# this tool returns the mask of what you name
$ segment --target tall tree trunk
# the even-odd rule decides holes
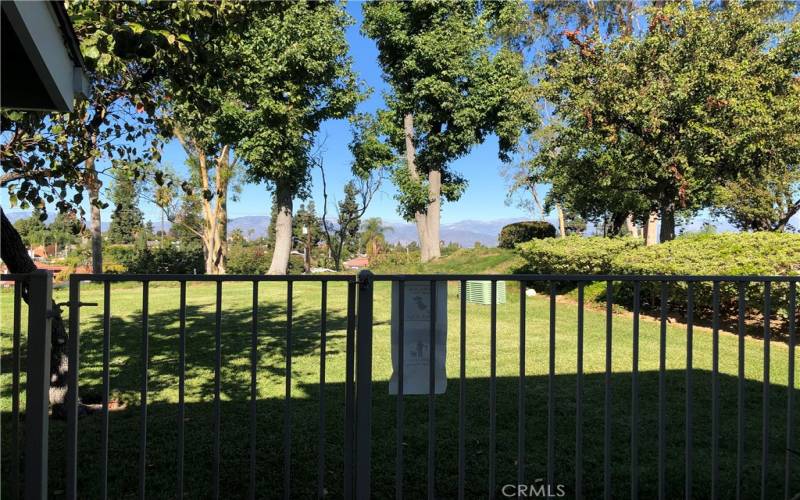
[[[173,132],[188,155],[197,159],[198,174],[204,193],[211,193],[211,196],[201,196],[203,215],[203,226],[201,237],[207,274],[224,274],[227,255],[227,201],[229,184],[237,159],[231,157],[229,145],[224,145],[215,161],[215,184],[211,185],[208,155],[191,137],[184,136],[180,129],[176,128]]]
[[[227,237],[227,184],[225,184],[223,189],[220,190],[217,201],[217,227],[215,261],[216,274],[226,274],[226,262],[228,250]]]
[[[216,265],[218,249],[218,232],[213,224],[206,224],[203,233],[203,241],[205,261],[205,274],[218,274]]]
[[[439,227],[441,180],[441,171],[430,171],[429,176],[429,202],[426,207],[426,211],[417,211],[414,216],[417,229],[420,248],[421,260],[424,263],[440,256],[439,241]],[[407,113],[404,118],[405,152],[407,167],[412,178],[416,181],[421,180],[416,164],[416,154],[414,142],[414,123],[413,114]]]
[[[53,315],[51,325],[51,355],[49,399],[55,415],[64,416],[63,407],[67,389],[68,358],[66,353],[67,341],[67,332],[61,314],[60,308],[54,301],[52,309]],[[26,248],[18,232],[7,218],[4,212],[0,207],[0,257],[7,267],[10,273],[30,273],[37,269]],[[22,297],[27,304],[29,298],[27,289],[23,288]]]
[[[292,193],[288,188],[279,183],[276,187],[275,199],[278,207],[275,226],[275,245],[271,263],[268,274],[273,275],[283,275],[287,274],[292,245]]]
[[[627,230],[632,237],[637,238],[639,237],[638,231],[636,226],[634,223],[632,214],[628,214],[625,220],[625,225]]]
[[[440,223],[441,201],[441,172],[438,170],[433,170],[428,174],[429,184],[429,203],[427,209],[426,225],[427,227],[427,239],[425,243],[428,247],[427,253],[429,261],[441,257],[440,242]]]
[[[566,238],[566,231],[564,213],[561,204],[557,203],[555,205],[557,213],[559,229],[559,234],[560,238]]]
[[[675,239],[675,206],[673,202],[667,202],[662,206],[661,215],[660,241],[661,243]]]
[[[657,236],[656,229],[658,222],[658,213],[654,210],[649,213],[647,221],[646,220],[643,230],[644,234],[645,246],[651,246],[657,244],[658,241]]]
[[[610,223],[609,234],[612,236],[618,236],[621,232],[622,228],[626,222],[627,214],[623,213],[613,213],[610,218]]]
[[[103,269],[102,265],[103,261],[102,256],[102,231],[101,210],[99,206],[99,195],[100,185],[97,173],[94,167],[95,157],[90,157],[85,162],[86,166],[87,180],[90,196],[91,239],[92,273],[102,273]]]

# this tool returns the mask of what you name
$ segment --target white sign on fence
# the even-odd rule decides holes
[[[431,286],[430,281],[409,281],[404,283],[404,336],[403,349],[404,363],[403,394],[428,394],[430,382],[430,352]],[[447,285],[446,281],[437,281],[436,286],[436,323],[435,327],[434,392],[442,395],[446,389]],[[390,395],[398,394],[399,360],[400,347],[399,342],[399,283],[392,282],[392,317],[391,321],[392,373],[389,386]]]

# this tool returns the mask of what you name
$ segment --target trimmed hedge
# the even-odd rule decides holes
[[[696,234],[681,237],[669,242],[648,247],[642,247],[633,252],[620,254],[613,260],[612,267],[614,274],[677,275],[750,275],[757,276],[780,275],[800,275],[800,234],[757,232],[747,233]],[[720,284],[720,308],[734,311],[738,306],[738,284],[729,282]],[[711,308],[713,286],[712,282],[696,282],[693,286],[695,302],[701,307]],[[762,310],[764,302],[764,283],[750,283],[746,290],[747,306]],[[788,286],[784,283],[771,283],[771,301],[775,310],[786,307],[788,302]],[[668,286],[670,304],[684,304],[687,299],[688,283],[676,282]],[[642,292],[651,297],[651,302],[657,302],[660,292],[658,283],[642,283]]]
[[[510,224],[503,227],[499,235],[498,244],[499,248],[513,248],[519,244],[533,240],[556,237],[556,228],[551,224],[545,221],[524,221]]]
[[[647,275],[800,275],[800,234],[758,232],[749,233],[694,234],[680,237],[672,241],[648,247],[643,246],[640,240],[629,238],[612,238],[571,236],[563,239],[536,240],[518,246],[517,251],[527,262],[521,271],[536,274],[624,274]],[[712,282],[694,282],[693,289],[696,311],[701,315],[707,315],[711,311],[713,286]],[[771,283],[771,315],[785,316],[788,312],[788,285],[784,283]],[[684,310],[687,299],[688,287],[687,282],[670,282],[667,286],[670,309]],[[731,312],[738,308],[738,284],[720,283],[720,309]],[[754,282],[745,287],[747,309],[762,311],[764,302],[764,283]],[[660,282],[641,282],[642,307],[659,307],[661,288]],[[614,302],[624,305],[632,304],[633,288],[632,283],[616,283],[614,287]]]
[[[525,259],[526,263],[520,271],[535,274],[612,274],[612,261],[621,253],[630,253],[642,246],[642,242],[636,239],[624,237],[620,238],[586,237],[574,235],[563,238],[554,238],[528,241],[517,246],[518,253]]]

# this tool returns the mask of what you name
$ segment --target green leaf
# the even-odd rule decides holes
[[[146,29],[141,24],[133,22],[127,24],[127,26],[136,34],[141,34]]]

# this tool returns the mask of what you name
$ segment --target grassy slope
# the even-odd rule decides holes
[[[147,494],[153,498],[174,496],[176,470],[178,378],[178,295],[176,286],[151,286],[147,476]],[[111,384],[114,395],[130,403],[128,409],[111,415],[109,482],[114,497],[133,497],[138,489],[139,393],[142,366],[141,289],[135,285],[114,285],[112,296]],[[224,285],[221,346],[222,490],[226,497],[246,496],[249,477],[248,433],[249,361],[252,291],[248,283]],[[211,488],[214,368],[214,284],[192,284],[188,286],[186,414],[186,497],[205,497]],[[297,283],[294,292],[292,391],[292,495],[298,499],[315,495],[320,387],[319,285]],[[282,426],[284,421],[285,329],[285,286],[262,283],[259,295],[257,433],[258,492],[263,498],[283,495]],[[468,305],[466,385],[467,419],[467,496],[476,499],[488,496],[489,307]],[[526,480],[546,477],[548,302],[544,296],[526,299]],[[497,485],[514,482],[516,475],[518,376],[519,356],[518,294],[511,292],[508,303],[497,306]],[[375,292],[373,438],[373,492],[377,499],[394,495],[395,397],[388,396],[387,383],[390,373],[388,284],[382,283]],[[332,498],[341,497],[345,353],[345,285],[331,284],[329,294],[326,402],[326,487]],[[605,316],[589,309],[585,317],[584,386],[584,492],[591,499],[602,494],[602,443],[605,354]],[[572,491],[576,368],[576,307],[570,303],[557,303],[555,378],[556,479]],[[454,497],[457,480],[457,432],[459,321],[457,289],[449,286],[448,390],[436,399],[437,491],[441,497]],[[631,388],[631,319],[615,315],[611,382],[613,427],[612,469],[615,497],[628,495]],[[682,495],[686,333],[682,327],[667,326],[667,498]],[[656,495],[658,324],[642,321],[640,350],[641,418],[640,452],[642,497]],[[699,328],[694,337],[694,484],[697,497],[709,495],[710,447],[711,334]],[[745,408],[746,436],[744,497],[755,497],[759,487],[763,344],[746,338]],[[735,471],[737,338],[723,333],[720,339],[722,453],[720,497],[733,497]],[[788,350],[785,344],[774,343],[770,355],[770,497],[782,496]],[[423,497],[426,478],[427,397],[405,397],[405,486],[407,498]],[[81,379],[84,393],[101,388],[102,288],[85,284],[81,299],[101,306],[82,310]],[[79,487],[85,499],[97,496],[99,469],[100,417],[81,418]],[[9,473],[9,372],[11,293],[0,292],[2,320],[2,360],[3,474]],[[51,491],[63,490],[64,423],[51,422]],[[66,290],[57,290],[56,301],[66,301]],[[794,476],[794,491],[800,490],[800,477]]]
[[[400,273],[465,274],[473,273],[484,274],[499,274],[512,272],[524,262],[513,250],[497,248],[474,248],[472,249],[461,249],[437,260],[424,264],[417,262],[401,265],[394,265],[380,264],[370,269],[377,274]]]

